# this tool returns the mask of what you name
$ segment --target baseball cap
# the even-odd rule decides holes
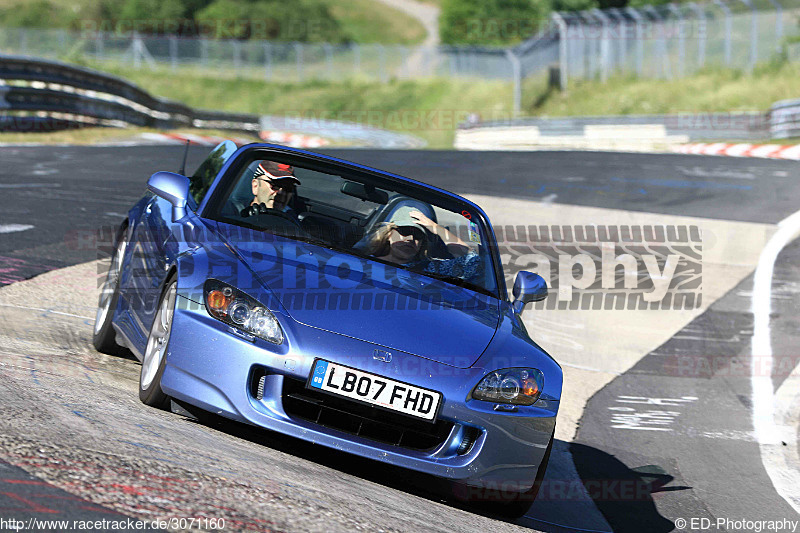
[[[419,211],[417,207],[401,206],[393,213],[389,221],[400,227],[412,227],[421,230],[423,238],[427,238],[426,228],[416,220],[409,215],[413,211]]]
[[[289,180],[293,181],[300,186],[300,182],[294,174],[294,170],[292,166],[287,164],[279,163],[272,161],[262,161],[255,170],[254,174],[254,178],[264,177],[268,173],[272,181],[278,181]]]

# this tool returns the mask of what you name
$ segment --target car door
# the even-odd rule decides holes
[[[238,148],[232,141],[224,141],[212,150],[194,173],[190,177],[189,197],[187,201],[187,215],[179,220],[173,220],[173,206],[166,200],[154,195],[145,206],[134,236],[135,242],[135,263],[138,268],[133,285],[135,295],[131,303],[134,319],[146,338],[155,315],[163,284],[170,269],[175,264],[177,256],[188,246],[185,238],[197,216],[195,212],[226,162]]]

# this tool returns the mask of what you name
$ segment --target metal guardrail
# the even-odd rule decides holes
[[[169,129],[177,127],[210,128],[252,133],[260,132],[260,117],[256,115],[199,110],[171,100],[155,97],[128,81],[89,69],[59,62],[28,57],[0,55],[0,108],[4,110],[4,115],[0,121],[0,131],[48,131],[78,127],[88,124],[103,126],[124,126],[128,125]]]
[[[0,55],[0,131],[36,132],[61,130],[86,126],[134,126],[170,129],[181,127],[225,130],[259,135],[262,131],[275,134],[275,130],[317,135],[342,141],[348,145],[388,148],[415,148],[425,146],[425,141],[411,135],[388,131],[359,124],[328,120],[293,118],[194,109],[178,102],[152,96],[141,88],[123,79],[86,68],[38,58]]]
[[[795,99],[791,100],[784,100],[774,103],[771,107],[768,113],[771,137],[775,139],[782,139],[800,137],[800,99]]]
[[[768,115],[758,112],[732,112],[730,113],[692,113],[579,117],[537,118],[525,118],[469,124],[462,124],[459,129],[468,129],[472,127],[487,128],[536,126],[541,136],[583,135],[586,126],[624,126],[663,125],[668,136],[685,136],[692,141],[705,140],[762,140],[770,137],[771,128]],[[800,101],[797,102],[797,111],[800,112]]]
[[[800,138],[800,99],[777,101],[768,112],[692,113],[648,115],[542,118],[526,118],[480,122],[476,120],[459,125],[455,143],[457,149],[486,150],[578,149],[653,151],[691,142],[710,141],[718,144],[713,146],[716,153],[728,143],[737,143],[735,147],[750,146],[745,143],[760,142],[770,139]],[[766,148],[776,151],[785,147],[769,144]],[[797,159],[794,155],[784,158]],[[785,157],[774,155],[769,157]]]

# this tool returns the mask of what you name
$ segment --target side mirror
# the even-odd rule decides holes
[[[512,304],[515,312],[521,314],[526,303],[544,300],[548,295],[548,288],[546,282],[540,275],[526,271],[519,271],[516,277],[512,292],[514,299]]]
[[[178,174],[164,171],[160,171],[152,175],[149,179],[147,185],[147,189],[155,194],[171,203],[173,207],[173,211],[172,216],[174,222],[186,216],[186,205],[189,194],[190,181],[188,177]]]

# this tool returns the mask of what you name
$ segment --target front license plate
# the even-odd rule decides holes
[[[435,420],[441,397],[441,393],[327,361],[316,359],[312,369],[312,373],[306,387],[315,388],[333,394],[349,398],[430,421]]]

